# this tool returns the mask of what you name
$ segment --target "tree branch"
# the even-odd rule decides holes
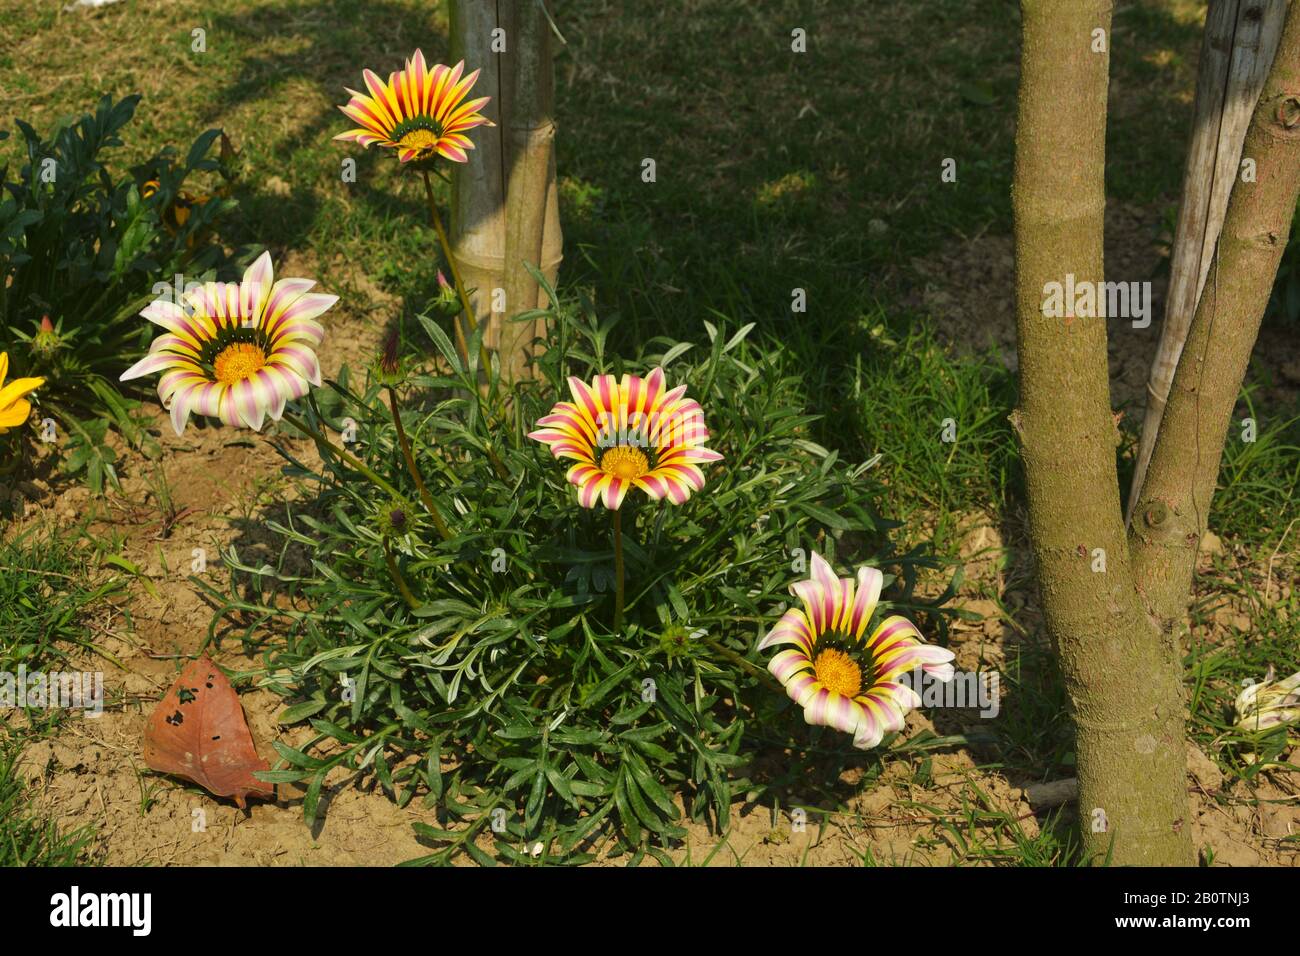
[[[1199,543],[1205,531],[1229,424],[1288,236],[1300,189],[1300,4],[1291,3],[1278,50],[1246,135],[1243,156],[1256,162],[1255,182],[1235,182],[1217,249],[1179,363],[1146,478],[1133,517],[1129,540],[1139,587],[1149,611],[1167,626],[1182,621]]]

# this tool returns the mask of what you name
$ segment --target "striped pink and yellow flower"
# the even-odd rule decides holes
[[[282,278],[275,282],[270,254],[264,252],[246,271],[241,283],[208,282],[185,291],[181,305],[159,298],[144,309],[141,315],[166,330],[152,342],[149,354],[121,375],[123,381],[162,372],[157,391],[178,435],[182,433],[191,413],[218,418],[225,424],[260,430],[266,416],[278,421],[288,401],[303,397],[312,385],[322,384],[316,351],[325,333],[317,319],[338,300],[338,296],[309,292],[315,281],[301,278]]]
[[[391,74],[386,82],[369,69],[362,71],[368,94],[348,89],[351,100],[339,109],[359,126],[338,135],[333,139],[353,141],[364,147],[375,145],[396,150],[401,163],[440,156],[455,162],[466,162],[473,145],[466,133],[479,125],[495,125],[479,112],[491,99],[487,97],[466,101],[466,96],[475,83],[480,70],[463,77],[464,61],[452,67],[436,63],[430,70],[421,51],[417,49],[402,71]]]
[[[591,509],[600,501],[610,510],[618,510],[631,488],[638,488],[654,499],[680,504],[706,484],[700,465],[721,460],[722,455],[703,446],[710,436],[699,403],[685,397],[686,385],[667,390],[663,368],[657,368],[644,378],[626,373],[620,381],[611,375],[599,375],[589,384],[571,376],[568,381],[573,401],[557,403],[548,415],[542,417],[529,437],[547,445],[556,458],[574,459],[566,478],[577,487],[579,504]]]
[[[788,610],[759,644],[759,650],[789,644],[769,661],[768,669],[785,688],[790,699],[803,708],[806,723],[816,726],[827,726],[853,735],[854,746],[864,750],[877,746],[887,734],[902,730],[906,713],[922,703],[919,694],[900,678],[918,667],[942,682],[953,679],[953,652],[925,643],[915,626],[899,615],[886,616],[867,637],[867,629],[878,602],[883,580],[881,572],[871,567],[860,567],[856,579],[838,579],[829,564],[817,553],[812,554],[812,578],[792,584],[790,589],[803,605]]]

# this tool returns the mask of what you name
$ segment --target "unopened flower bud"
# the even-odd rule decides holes
[[[45,360],[49,358],[63,345],[63,340],[56,327],[47,314],[41,318],[38,330],[31,343],[33,352]]]
[[[458,295],[455,288],[447,279],[442,271],[438,269],[437,276],[437,280],[439,288],[438,303],[443,309],[453,309],[459,302]]]
[[[402,364],[399,353],[400,337],[399,330],[395,327],[385,339],[383,350],[377,362],[376,371],[381,382],[390,386],[400,384],[403,374]]]

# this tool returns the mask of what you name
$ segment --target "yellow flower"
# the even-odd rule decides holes
[[[9,362],[7,353],[0,352],[0,434],[4,434],[10,429],[19,427],[27,421],[32,407],[25,397],[44,385],[45,378],[18,378],[6,385],[5,381],[8,371]]]

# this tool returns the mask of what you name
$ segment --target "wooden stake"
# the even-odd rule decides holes
[[[1192,135],[1173,249],[1165,321],[1147,385],[1147,405],[1126,516],[1128,522],[1140,495],[1176,369],[1216,250],[1233,184],[1241,174],[1242,150],[1245,134],[1278,46],[1287,7],[1285,0],[1212,0],[1209,8],[1199,70]]]

